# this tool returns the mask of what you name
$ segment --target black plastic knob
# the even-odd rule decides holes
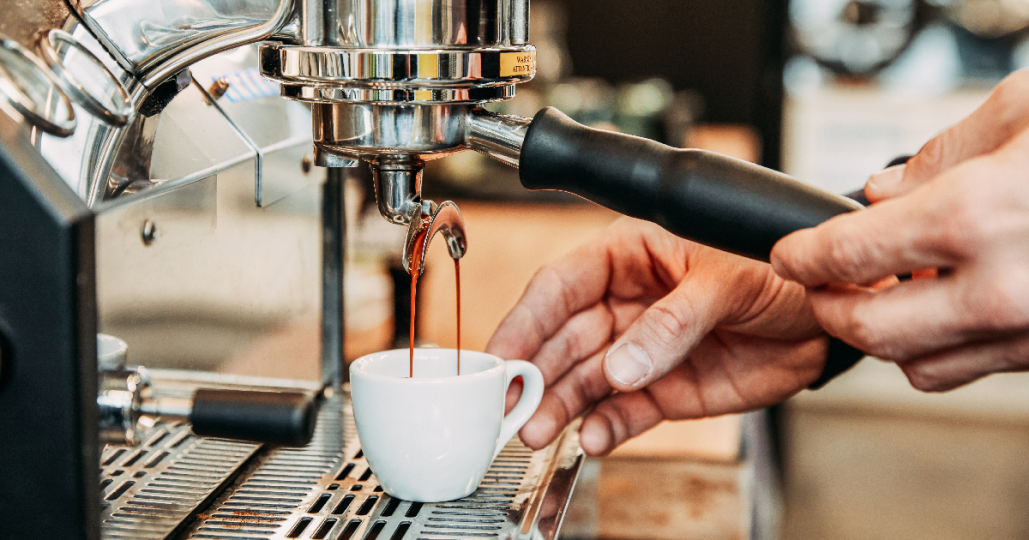
[[[249,391],[201,389],[195,393],[190,419],[194,433],[203,436],[237,439],[288,446],[302,446],[308,444],[312,439],[316,423],[317,409],[315,400],[307,394],[294,392]]]

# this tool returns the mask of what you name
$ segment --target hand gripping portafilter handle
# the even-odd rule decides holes
[[[289,446],[303,446],[311,441],[316,423],[317,407],[314,399],[306,394],[294,392],[284,392],[201,389],[195,392],[190,420],[195,434],[202,436],[236,439]]]
[[[767,262],[773,245],[781,238],[797,230],[815,226],[836,215],[860,209],[861,205],[852,200],[816,189],[779,172],[715,153],[693,149],[677,149],[646,139],[589,128],[575,122],[554,108],[546,108],[538,113],[530,124],[521,148],[519,161],[521,183],[528,189],[550,189],[570,192],[626,215],[654,222],[677,235],[699,243]]]

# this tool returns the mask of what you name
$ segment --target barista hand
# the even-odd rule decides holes
[[[550,443],[571,420],[595,406],[583,421],[580,443],[589,455],[602,455],[665,419],[695,418],[758,409],[778,402],[806,387],[821,373],[828,341],[811,313],[803,287],[776,277],[770,266],[685,241],[652,224],[623,217],[597,239],[540,270],[492,338],[486,350],[501,357],[529,359],[541,369],[548,388],[537,412],[521,431],[522,441],[536,449]]]
[[[927,391],[945,391],[994,372],[1029,370],[1029,99],[1029,70],[1007,77],[977,112],[929,142],[907,165],[893,168],[871,177],[864,192],[875,204],[867,210],[835,218],[813,229],[799,231],[779,241],[772,253],[772,263],[779,275],[810,287],[809,296],[819,322],[829,333],[875,356],[898,363],[914,387]],[[862,286],[905,272],[925,277],[875,290]]]

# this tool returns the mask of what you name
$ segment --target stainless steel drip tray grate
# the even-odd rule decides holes
[[[105,476],[102,487],[109,506],[104,508],[103,538],[146,539],[154,538],[258,540],[282,539],[371,540],[438,540],[555,538],[582,459],[574,426],[555,444],[536,453],[515,439],[502,451],[475,493],[464,499],[447,503],[425,504],[400,501],[383,493],[360,450],[347,392],[324,402],[314,440],[307,447],[261,449],[256,445],[201,438],[191,435],[187,426],[162,426],[139,448],[109,448],[102,457]]]
[[[101,510],[102,536],[106,539],[161,540],[173,534],[204,504],[222,488],[241,466],[257,452],[259,445],[193,436],[187,424],[161,424],[151,431],[144,443],[137,447],[108,446],[101,456],[102,477],[100,485],[103,504]]]

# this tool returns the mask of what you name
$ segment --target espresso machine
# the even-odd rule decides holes
[[[442,233],[451,257],[461,258],[469,246],[458,206],[420,197],[424,162],[472,149],[519,169],[528,189],[564,189],[695,240],[762,260],[781,236],[857,208],[854,203],[807,187],[775,171],[697,150],[683,150],[578,125],[552,108],[529,120],[492,113],[483,106],[513,97],[516,86],[534,75],[536,52],[529,42],[529,0],[11,0],[0,30],[0,426],[0,538],[124,538],[555,538],[582,459],[574,426],[549,447],[535,453],[514,440],[503,451],[477,492],[463,501],[426,505],[393,499],[381,492],[360,450],[349,407],[343,351],[344,171],[363,162],[370,167],[378,211],[390,222],[408,229],[402,257],[410,270],[416,235]],[[262,362],[305,376],[253,377],[247,367]],[[116,335],[114,352],[98,351],[98,332]]]

